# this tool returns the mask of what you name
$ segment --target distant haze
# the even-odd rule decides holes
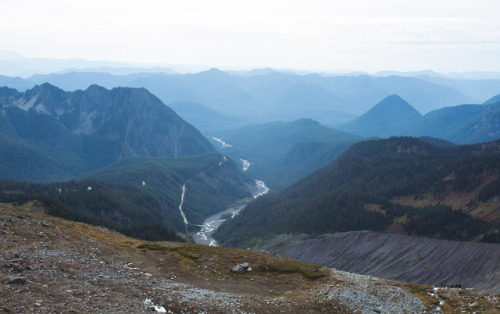
[[[356,0],[348,1],[312,0],[262,1],[202,0],[168,1],[158,0],[136,1],[111,0],[107,1],[20,0],[16,1],[0,1],[0,51],[12,51],[31,58],[39,57],[61,59],[74,58],[160,65],[192,65],[216,67],[224,69],[246,69],[267,67],[305,71],[331,72],[336,71],[362,71],[373,72],[385,70],[412,71],[431,69],[439,72],[500,71],[500,0],[459,1],[443,0]]]

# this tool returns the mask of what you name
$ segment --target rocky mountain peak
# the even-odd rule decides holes
[[[82,159],[91,164],[101,166],[118,161],[124,158],[141,156],[177,158],[185,156],[203,154],[215,151],[209,141],[195,128],[186,122],[145,88],[115,88],[110,90],[93,84],[85,90],[66,92],[50,84],[45,83],[23,93],[16,93],[5,91],[1,94],[10,96],[0,97],[6,103],[1,107],[13,107],[7,119],[1,123],[7,123],[0,130],[9,130],[9,137],[14,137],[33,145],[33,137],[37,139],[40,151],[55,150],[52,156],[65,156],[70,160],[74,158]],[[48,134],[58,134],[68,142],[74,143],[70,147],[66,145],[47,147]]]

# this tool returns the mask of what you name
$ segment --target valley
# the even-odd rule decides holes
[[[221,212],[206,218],[201,227],[200,231],[196,233],[193,237],[194,243],[199,244],[213,246],[220,246],[217,242],[212,236],[212,235],[222,223],[228,219],[234,218],[245,206],[244,204],[228,208]]]
[[[500,0],[455,1],[451,0],[261,1],[94,1],[0,1],[0,151],[0,313],[266,313],[430,313],[500,313],[500,39]]]
[[[61,226],[72,222],[49,218],[46,214],[74,221],[72,226],[90,238],[85,244],[91,249],[95,240],[114,260],[93,283],[90,294],[119,299],[122,292],[99,292],[98,285],[110,287],[125,285],[124,292],[137,297],[127,305],[139,311],[163,307],[175,311],[275,311],[296,312],[402,311],[401,304],[410,304],[414,312],[481,309],[499,311],[500,219],[500,128],[498,94],[491,81],[475,81],[476,92],[464,87],[470,81],[449,79],[446,84],[427,77],[395,77],[299,75],[274,71],[256,75],[233,74],[214,69],[200,73],[180,75],[139,73],[121,76],[74,72],[35,77],[23,81],[24,87],[34,82],[24,93],[7,86],[0,89],[0,199],[6,236],[44,240],[47,246],[62,245],[72,247],[72,252],[58,252],[89,263],[74,272],[81,274],[94,267],[85,250],[54,238],[70,231],[56,232],[45,238],[41,219]],[[17,251],[16,238],[9,245],[12,255],[5,262],[15,261],[15,253],[42,259],[40,248]],[[246,261],[251,264],[252,274],[232,274],[229,269]],[[7,269],[2,278],[6,283],[17,269],[29,276],[27,265]],[[36,277],[28,278],[28,292],[41,295],[29,281],[48,286]],[[31,234],[22,224],[42,229]],[[210,296],[207,301],[184,294]],[[5,284],[0,292],[7,295],[11,285]],[[92,306],[109,310],[104,303],[98,302]],[[70,263],[60,267],[78,269]],[[485,294],[468,288],[489,290]],[[481,99],[477,104],[461,104]],[[63,293],[54,288],[53,296]],[[18,307],[10,302],[7,309]]]
[[[197,244],[207,245],[212,246],[219,246],[218,242],[211,236],[218,228],[221,224],[227,220],[235,217],[240,211],[244,209],[248,200],[241,200],[232,206],[220,212],[205,219],[201,227],[200,231],[193,235],[193,241]],[[266,194],[269,192],[269,189],[262,180],[256,180],[255,188],[252,192],[252,198],[257,198]]]

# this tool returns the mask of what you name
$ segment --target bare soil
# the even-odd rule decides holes
[[[176,313],[217,313],[240,312],[266,313],[365,312],[410,312],[483,311],[498,313],[500,295],[486,291],[457,289],[435,289],[431,286],[424,286],[347,273],[262,252],[211,247],[186,243],[139,241],[102,228],[52,217],[39,212],[34,204],[19,206],[0,203],[0,312],[26,313],[77,312],[136,313],[152,311]],[[232,273],[231,267],[247,261],[253,269],[243,273]]]

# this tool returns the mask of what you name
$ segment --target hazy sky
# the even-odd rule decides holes
[[[500,0],[351,0],[347,1],[323,0],[254,0],[250,1],[228,0],[144,0],[138,1],[116,0],[0,0],[0,50],[14,51],[28,57],[73,58],[115,61],[213,66],[224,69],[269,67],[316,71],[340,71],[421,70],[430,69],[441,72],[464,71],[500,71]]]

